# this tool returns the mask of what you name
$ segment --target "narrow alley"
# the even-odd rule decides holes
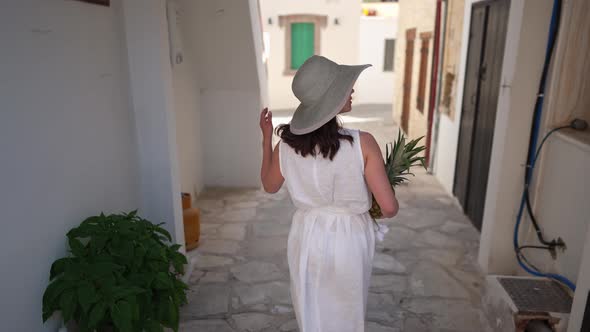
[[[590,331],[590,68],[590,0],[253,0],[231,1],[166,0],[4,0],[0,6],[0,156],[0,209],[3,215],[2,248],[2,331],[45,332],[175,330],[190,332],[293,332],[299,329],[292,303],[287,255],[288,239],[295,207],[286,187],[273,194],[281,180],[279,166],[271,156],[272,126],[263,108],[273,112],[273,126],[291,122],[294,145],[333,151],[336,128],[331,120],[339,111],[344,127],[371,132],[383,150],[403,132],[408,140],[424,137],[420,143],[400,151],[384,176],[376,159],[378,147],[370,148],[366,174],[386,216],[396,209],[389,186],[401,171],[424,156],[429,170],[413,168],[409,183],[395,187],[400,209],[395,217],[380,221],[390,227],[382,242],[376,243],[373,265],[369,264],[364,238],[361,251],[350,254],[358,238],[344,237],[332,261],[347,267],[325,271],[326,257],[293,266],[318,268],[314,277],[302,271],[294,298],[313,314],[303,322],[313,327],[327,322],[335,332],[366,327],[363,332],[520,332],[538,328],[560,332]],[[294,157],[282,163],[290,185],[319,212],[357,218],[368,206],[361,175],[362,156],[353,144],[355,155],[340,153],[338,163]],[[313,248],[324,240],[311,239],[298,259],[330,252]],[[333,227],[318,231],[302,231],[301,235],[333,240]],[[361,303],[357,285],[369,298]]]
[[[410,331],[414,332],[485,331],[489,330],[480,305],[482,278],[476,263],[479,234],[434,177],[420,171],[411,183],[396,189],[401,211],[395,218],[383,221],[390,229],[383,242],[377,245],[367,311],[367,332]],[[225,332],[234,331],[297,331],[297,326],[290,302],[288,267],[286,257],[287,237],[294,208],[285,189],[273,195],[256,190],[209,189],[198,198],[198,204],[202,210],[202,245],[188,254],[196,265],[190,279],[189,304],[181,309],[181,331]],[[343,118],[345,126],[373,132],[382,147],[397,135],[397,128],[391,119],[390,106],[360,106]],[[279,111],[274,113],[277,122],[288,119],[289,111]]]

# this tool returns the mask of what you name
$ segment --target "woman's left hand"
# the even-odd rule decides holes
[[[272,112],[268,111],[268,108],[266,108],[261,112],[260,119],[260,127],[262,131],[263,137],[265,139],[272,139],[273,129],[272,116]]]

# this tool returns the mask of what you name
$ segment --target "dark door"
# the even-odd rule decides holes
[[[481,229],[484,207],[498,98],[509,8],[509,0],[493,0],[479,3],[473,5],[468,49],[463,100],[455,175],[454,192],[465,211],[477,228]]]
[[[403,91],[401,123],[402,130],[407,134],[408,132],[409,126],[410,104],[412,80],[414,47],[414,41],[416,37],[416,28],[406,30],[406,38],[405,61],[404,68]]]

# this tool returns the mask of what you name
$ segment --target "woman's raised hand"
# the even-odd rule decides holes
[[[263,139],[272,139],[273,129],[272,116],[272,112],[268,111],[268,108],[264,108],[261,113],[260,116],[260,127],[263,135]]]

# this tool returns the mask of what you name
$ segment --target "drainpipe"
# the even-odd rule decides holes
[[[441,36],[440,32],[441,14],[441,8],[443,0],[436,0],[436,6],[434,39],[433,56],[431,74],[430,90],[429,105],[427,125],[426,144],[426,149],[425,153],[426,163],[431,173],[432,168],[430,163],[432,128],[435,104],[437,92],[438,74],[439,63],[440,41]]]

